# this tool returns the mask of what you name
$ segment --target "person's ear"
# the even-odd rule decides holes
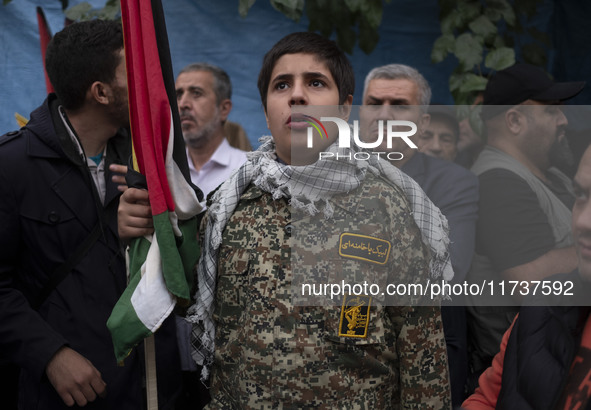
[[[222,122],[226,121],[229,114],[232,108],[232,101],[229,99],[224,99],[219,105],[220,114],[220,118]]]
[[[343,103],[344,104],[341,104],[339,108],[341,112],[341,118],[343,118],[347,122],[349,118],[352,110],[352,103],[353,97],[352,95],[348,95],[348,96]]]
[[[91,85],[88,92],[90,96],[90,98],[101,104],[105,105],[109,103],[111,92],[109,86],[104,83],[99,81],[94,81]]]
[[[521,133],[525,125],[526,120],[524,114],[515,108],[511,108],[505,113],[504,117],[505,123],[510,132],[515,135]]]
[[[264,111],[267,127],[270,131],[270,124],[269,119],[266,108],[264,106]]]

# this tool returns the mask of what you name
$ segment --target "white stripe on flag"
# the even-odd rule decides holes
[[[162,272],[162,262],[159,247],[157,241],[156,235],[154,232],[146,259],[141,268],[141,278],[131,297],[131,303],[138,317],[147,329],[154,333],[158,329],[174,308],[176,302],[175,298],[167,289]]]

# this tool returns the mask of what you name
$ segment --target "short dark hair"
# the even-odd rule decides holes
[[[232,89],[231,81],[229,75],[220,67],[204,62],[196,62],[198,63],[193,63],[186,66],[180,71],[179,75],[188,72],[199,72],[199,71],[211,73],[214,79],[214,92],[216,96],[216,102],[219,104],[222,100],[231,99]]]
[[[115,21],[94,19],[93,20],[75,23],[67,26],[53,37],[47,48],[45,64],[48,76],[58,97],[65,108],[70,109],[79,108],[84,102],[86,92],[93,82],[98,81],[109,83],[114,80],[116,69],[120,62],[120,57],[118,53],[123,47],[123,37],[121,24]]]
[[[310,32],[297,32],[288,35],[279,40],[265,55],[258,79],[258,87],[265,112],[267,108],[267,93],[271,78],[272,73],[277,61],[284,55],[301,53],[313,55],[319,60],[326,64],[339,90],[339,104],[343,104],[346,100],[348,96],[353,94],[355,87],[354,73],[351,64],[343,51],[339,49],[335,42],[328,39],[318,34]]]

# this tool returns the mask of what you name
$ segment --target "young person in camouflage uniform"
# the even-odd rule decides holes
[[[385,162],[317,161],[311,157],[292,157],[292,145],[302,142],[303,120],[291,109],[309,106],[350,106],[354,87],[353,71],[345,55],[332,42],[314,33],[294,33],[280,40],[265,56],[258,83],[271,136],[228,181],[211,196],[202,225],[202,255],[198,268],[198,287],[195,305],[189,309],[188,320],[194,323],[194,359],[211,371],[211,408],[450,408],[447,359],[439,306],[386,306],[387,301],[347,295],[343,304],[323,307],[321,299],[303,306],[295,301],[294,283],[313,279],[319,282],[366,281],[384,286],[388,283],[417,283],[441,276],[449,278],[451,271],[446,251],[446,221],[413,181]],[[363,258],[348,252],[354,247],[363,243],[389,252],[376,252]],[[330,135],[322,149],[333,150],[336,135]]]

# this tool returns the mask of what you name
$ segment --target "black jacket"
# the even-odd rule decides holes
[[[13,361],[21,367],[19,394],[20,407],[24,409],[57,409],[66,408],[45,375],[45,366],[58,349],[67,345],[90,360],[101,373],[107,385],[107,397],[90,404],[88,409],[142,409],[143,355],[133,352],[122,367],[117,366],[106,321],[126,285],[125,263],[117,233],[116,214],[120,195],[108,169],[110,163],[126,164],[130,151],[129,137],[118,135],[109,141],[105,166],[106,192],[104,206],[100,202],[86,165],[72,150],[73,145],[57,112],[57,99],[51,94],[43,105],[32,113],[30,122],[19,131],[0,136],[0,284],[0,345],[3,359]],[[178,386],[178,353],[176,345],[174,321],[170,320],[157,335],[156,346],[159,357],[161,408],[166,408]],[[102,234],[81,261],[57,287],[37,310],[32,308],[39,293],[57,267],[61,265],[87,236],[100,219]]]
[[[579,306],[584,303],[588,303],[591,289],[588,283],[582,281],[577,272],[566,275],[560,275],[549,278],[565,281],[572,281],[574,285],[575,297],[582,297],[588,300],[582,303],[564,298],[558,301],[562,304],[570,304],[570,306],[523,306],[509,338],[503,364],[502,384],[497,403],[497,409],[541,410],[546,409],[554,409],[563,392],[572,363],[580,345],[582,331],[589,313],[589,307]],[[591,402],[586,408],[591,409]]]

